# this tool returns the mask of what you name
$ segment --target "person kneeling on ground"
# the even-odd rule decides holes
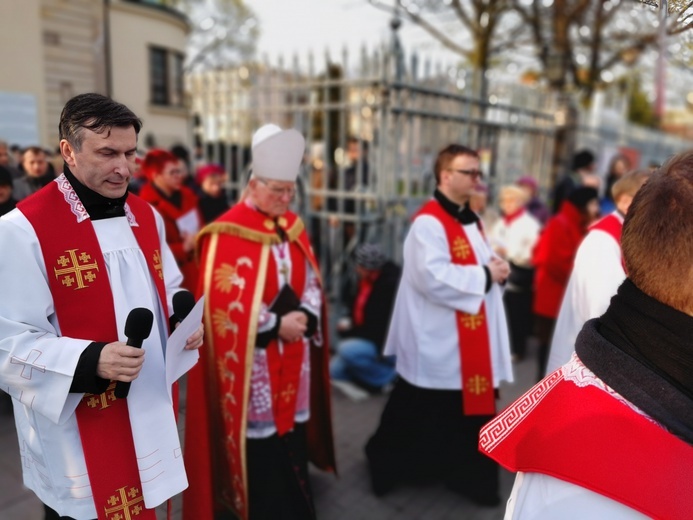
[[[387,389],[395,379],[395,358],[391,356],[383,356],[383,349],[400,275],[400,267],[387,259],[377,246],[372,244],[361,244],[355,251],[356,271],[359,278],[359,286],[351,311],[351,317],[337,324],[337,331],[343,339],[339,344],[336,355],[331,359],[330,368],[332,384],[352,399],[359,400],[366,398],[371,393],[376,393]]]

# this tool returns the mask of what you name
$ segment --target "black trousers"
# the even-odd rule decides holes
[[[416,387],[399,377],[384,410],[378,428],[365,447],[375,493],[380,496],[402,481],[443,480],[448,487],[479,502],[493,503],[498,498],[499,484],[499,470],[496,463],[478,451],[478,437],[481,427],[492,419],[494,415],[468,416],[463,414],[462,395],[460,390],[435,390]]]
[[[75,520],[71,517],[63,516],[59,516],[57,512],[48,506],[44,504],[44,520]]]
[[[533,319],[532,306],[533,294],[531,289],[516,290],[506,289],[503,295],[503,299],[507,317],[512,352],[521,358],[524,358],[528,339],[532,332],[533,326]]]
[[[276,434],[266,439],[246,439],[250,520],[314,520],[315,514],[307,464],[308,456],[305,424],[296,424],[293,431],[281,437]]]

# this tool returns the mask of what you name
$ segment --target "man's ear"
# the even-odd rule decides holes
[[[622,194],[616,202],[616,207],[623,215],[627,214],[634,197],[628,194]]]
[[[59,144],[61,155],[63,159],[67,164],[70,168],[74,167],[75,162],[74,158],[75,152],[72,146],[66,139],[62,139]]]

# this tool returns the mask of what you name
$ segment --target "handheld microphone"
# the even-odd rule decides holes
[[[183,321],[194,307],[196,303],[194,295],[190,291],[182,290],[173,295],[172,301],[172,305],[175,317],[179,322]]]
[[[153,314],[149,309],[143,308],[134,308],[127,316],[124,332],[128,339],[126,345],[134,347],[141,348],[143,341],[150,335],[153,323]],[[129,392],[131,382],[116,381],[115,398],[126,398]]]

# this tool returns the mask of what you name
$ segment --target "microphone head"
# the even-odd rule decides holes
[[[184,320],[196,304],[195,297],[190,291],[182,290],[173,295],[172,302],[173,310],[176,317],[179,321]]]
[[[148,308],[134,308],[128,315],[125,325],[125,333],[126,337],[136,340],[145,340],[150,334],[153,323],[153,314]]]

